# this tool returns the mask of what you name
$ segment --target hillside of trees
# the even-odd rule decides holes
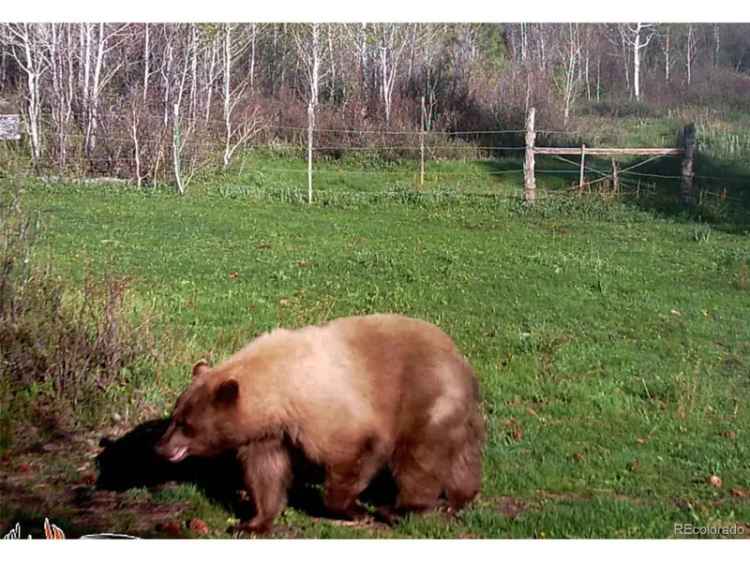
[[[719,106],[741,111],[750,110],[750,24],[565,24],[270,24],[250,23],[116,24],[110,23],[0,24],[0,113],[23,114],[24,153],[35,168],[136,178],[139,184],[170,178],[177,160],[190,169],[208,161],[226,167],[245,145],[260,143],[302,143],[311,117],[321,141],[360,148],[379,142],[377,135],[362,135],[361,131],[415,131],[421,126],[423,98],[427,130],[452,132],[521,128],[527,107],[537,107],[537,120],[548,128],[567,129],[576,118],[594,113],[609,115],[659,111],[686,104]]]

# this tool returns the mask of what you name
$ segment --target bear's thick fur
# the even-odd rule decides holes
[[[470,366],[448,335],[430,323],[402,316],[387,314],[342,318],[321,326],[310,326],[294,331],[279,329],[261,336],[215,368],[202,361],[194,365],[192,385],[178,398],[171,422],[156,450],[174,463],[190,455],[211,456],[235,448],[244,467],[246,485],[256,503],[256,515],[244,528],[256,532],[266,532],[284,508],[292,478],[290,447],[295,447],[325,471],[324,500],[327,510],[346,517],[354,515],[357,498],[381,469],[389,469],[398,488],[395,511],[433,509],[443,496],[451,509],[458,510],[475,497],[480,488],[481,454],[485,431],[479,408],[478,383]]]

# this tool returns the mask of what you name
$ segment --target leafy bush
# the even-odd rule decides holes
[[[93,422],[121,398],[126,398],[138,384],[139,376],[148,372],[149,360],[154,358],[151,322],[147,313],[136,318],[127,305],[128,279],[110,277],[102,279],[87,278],[82,289],[73,288],[47,268],[34,262],[32,248],[38,225],[22,211],[18,196],[0,206],[0,380],[0,417],[23,414],[24,409],[53,415],[61,422]]]

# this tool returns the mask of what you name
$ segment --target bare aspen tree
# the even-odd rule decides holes
[[[620,55],[622,59],[626,89],[632,94],[630,76],[630,62],[631,50],[628,45],[627,36],[627,24],[616,24],[607,28],[607,38],[612,45],[620,51]]]
[[[173,140],[172,144],[173,154],[173,162],[174,172],[178,193],[183,196],[185,192],[185,186],[183,182],[181,170],[181,154],[184,147],[184,142],[181,136],[180,126],[179,103],[175,103],[173,107]]]
[[[182,117],[182,99],[190,69],[190,50],[195,47],[195,39],[189,24],[163,24],[160,29],[160,61],[158,72],[160,77],[162,124],[161,137],[164,141],[159,143],[158,152],[154,161],[151,177],[157,177],[160,163],[167,158],[166,152],[168,148],[165,144],[172,132],[172,158],[181,160],[184,148],[195,126],[195,122]],[[178,188],[183,189],[187,184],[186,174],[182,174],[178,182]],[[175,175],[182,172],[181,162],[175,162]],[[174,139],[179,138],[179,143]]]
[[[638,23],[621,26],[623,40],[632,48],[633,68],[633,95],[636,100],[640,100],[641,93],[640,82],[642,53],[649,44],[655,33],[655,24]]]
[[[8,75],[8,63],[7,58],[9,57],[7,48],[6,48],[9,43],[7,36],[7,31],[4,26],[0,25],[0,91],[4,91],[7,83]]]
[[[255,75],[257,43],[257,38],[260,27],[257,23],[251,23],[249,26],[249,60],[248,69],[249,89],[251,94],[253,94],[255,90]]]
[[[226,23],[223,27],[223,96],[223,112],[225,131],[225,146],[223,160],[223,165],[225,169],[228,167],[230,157],[229,150],[231,131],[231,115],[233,107],[231,95],[231,73],[234,51],[232,47],[232,24]]]
[[[687,40],[685,52],[686,58],[686,69],[687,85],[691,85],[692,78],[693,62],[696,55],[696,39],[693,25],[689,23],[687,31]]]
[[[320,68],[322,55],[320,41],[320,24],[315,23],[297,26],[291,31],[297,48],[298,58],[303,63],[308,84],[308,129],[307,134],[308,152],[307,156],[308,164],[308,203],[312,204],[312,174],[313,140],[315,121],[315,115],[318,103],[319,87],[321,72]]]
[[[142,94],[143,102],[146,103],[148,98],[149,81],[150,73],[150,67],[149,63],[150,57],[150,30],[149,23],[146,21],[144,29],[144,39],[143,62],[143,81]]]
[[[347,44],[354,52],[356,58],[357,78],[357,82],[356,90],[363,101],[369,98],[370,93],[368,84],[371,74],[370,70],[372,57],[371,52],[371,45],[368,39],[371,34],[367,23],[360,24],[344,24],[344,32],[347,38]]]
[[[520,61],[523,66],[527,60],[528,46],[528,35],[527,28],[529,24],[524,23],[520,23],[519,29],[520,33]]]
[[[328,25],[326,29],[328,48],[330,74],[329,85],[329,100],[334,101],[335,97],[337,83],[336,68],[336,60],[335,56],[336,50],[334,47],[334,33],[337,27],[334,25]]]
[[[191,24],[191,47],[190,51],[191,71],[191,79],[189,99],[189,117],[192,122],[197,118],[198,105],[198,68],[199,50],[198,46],[199,42],[199,30],[197,24]]]
[[[122,62],[115,64],[112,68],[107,68],[106,58],[109,52],[120,45],[112,40],[129,25],[127,24],[108,30],[106,24],[102,23],[97,24],[83,23],[84,32],[82,37],[84,41],[83,50],[84,62],[83,89],[83,99],[85,130],[85,142],[84,147],[86,155],[90,157],[96,147],[101,99],[101,92],[106,85],[115,75],[121,66]]]
[[[577,92],[580,81],[580,76],[577,71],[580,66],[581,47],[579,41],[579,35],[578,23],[568,25],[565,42],[560,46],[564,51],[561,55],[564,66],[564,76],[562,82],[561,88],[563,92],[563,113],[564,125],[567,126],[569,120],[571,107]]]
[[[130,133],[132,141],[133,141],[134,149],[135,171],[137,186],[141,188],[142,182],[141,159],[141,152],[139,138],[139,112],[135,102],[131,103],[131,114]]]
[[[307,100],[313,105],[313,109],[317,108],[319,100],[319,92],[321,77],[322,77],[321,66],[323,55],[321,43],[321,24],[315,23],[310,24],[305,24],[295,25],[292,31],[292,35],[297,49],[298,59],[303,65],[307,80],[308,92]]]
[[[67,144],[66,135],[72,120],[73,109],[72,105],[74,92],[73,88],[74,72],[72,43],[70,30],[72,26],[68,24],[49,24],[49,41],[48,46],[50,58],[51,80],[51,113],[56,140],[57,162],[61,172],[65,168],[67,161]]]
[[[249,77],[245,76],[234,85],[232,79],[232,68],[235,60],[240,57],[248,46],[248,42],[241,36],[238,41],[233,34],[233,25],[225,24],[223,30],[223,110],[225,133],[225,138],[223,160],[224,169],[228,168],[232,157],[236,150],[245,143],[260,130],[260,123],[257,106],[244,114],[238,123],[233,123],[233,116],[238,105],[242,100],[249,83]]]
[[[672,46],[671,41],[671,26],[667,24],[663,25],[662,42],[662,48],[664,59],[664,76],[665,82],[669,83],[672,63],[671,58],[671,50]]]
[[[423,27],[419,43],[423,44],[422,51],[422,62],[424,79],[424,89],[425,95],[422,100],[423,106],[426,100],[425,129],[430,131],[438,102],[438,90],[440,86],[441,78],[440,73],[435,71],[434,67],[438,56],[440,47],[439,39],[439,31],[437,26],[428,24]]]
[[[379,46],[381,92],[386,126],[390,124],[393,94],[400,62],[404,50],[408,43],[409,29],[412,24],[378,24],[380,37]]]
[[[193,31],[192,24],[178,26],[175,34],[171,37],[182,40],[176,41],[173,49],[169,51],[173,61],[171,65],[173,81],[169,84],[173,90],[171,97],[173,101],[172,114],[172,130],[173,134],[172,151],[175,178],[179,194],[184,194],[189,183],[199,166],[197,150],[185,157],[185,150],[194,135],[196,127],[196,120],[181,117],[184,96],[186,91],[186,86],[192,65],[192,51],[198,48],[197,38]]]
[[[540,23],[536,25],[537,50],[538,56],[537,55],[539,69],[544,72],[547,67],[547,43],[546,38],[548,33],[546,24]]]
[[[174,46],[174,36],[177,33],[166,25],[163,27],[164,35],[164,44],[161,58],[162,62],[159,69],[159,73],[161,78],[162,100],[162,117],[164,129],[168,126],[170,115],[170,102],[174,79],[173,72]]]
[[[206,85],[205,92],[205,116],[204,120],[207,125],[210,120],[212,104],[213,90],[217,75],[217,62],[219,50],[219,44],[221,37],[217,34],[212,40],[207,50],[206,56],[207,60],[206,65],[206,77],[205,81]]]
[[[26,89],[25,94],[26,102],[24,123],[30,139],[32,158],[35,165],[39,164],[42,151],[41,116],[42,108],[42,94],[41,81],[43,74],[49,70],[50,64],[48,49],[44,47],[47,42],[46,36],[48,29],[45,24],[34,24],[23,23],[19,24],[7,24],[11,49],[11,55],[26,76]]]

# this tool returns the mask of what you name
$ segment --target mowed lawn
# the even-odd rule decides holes
[[[571,199],[569,204],[548,203],[531,212],[511,201],[484,198],[448,199],[421,197],[365,202],[354,199],[314,205],[250,196],[240,190],[192,189],[187,196],[98,186],[29,188],[25,205],[40,215],[44,227],[35,256],[78,284],[90,273],[128,276],[133,303],[155,312],[171,361],[139,390],[138,399],[150,412],[128,411],[131,425],[169,411],[177,394],[188,382],[190,364],[204,356],[218,362],[257,334],[279,326],[299,326],[354,314],[397,312],[433,321],[454,337],[478,373],[489,432],[480,499],[454,520],[439,514],[409,517],[393,529],[378,525],[345,526],[289,508],[279,520],[278,536],[411,537],[671,537],[676,523],[718,526],[740,524],[750,536],[750,410],[750,236],[659,216],[623,204]],[[224,537],[233,515],[188,484],[155,491],[143,489],[123,493],[144,502],[185,504],[182,518],[199,517],[208,523],[211,536]],[[129,519],[123,518],[117,532],[129,532]],[[711,475],[721,478],[721,487],[708,483]]]

